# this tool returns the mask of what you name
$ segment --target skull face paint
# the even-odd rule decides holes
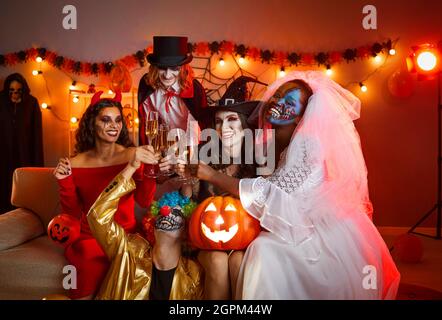
[[[185,226],[185,219],[179,206],[172,208],[168,213],[163,214],[163,213],[156,218],[155,225],[155,229],[162,231],[166,231],[166,232],[179,230],[180,229]]]
[[[12,103],[20,103],[22,99],[23,89],[22,84],[17,81],[12,81],[9,88],[9,97]]]
[[[266,119],[270,124],[275,125],[286,125],[294,123],[296,118],[302,114],[303,106],[301,102],[301,91],[299,88],[295,88],[293,84],[287,83],[279,87],[275,94],[271,97],[266,105],[264,113]]]
[[[159,68],[159,78],[164,88],[168,88],[174,85],[178,80],[180,71],[180,67],[171,67],[169,68]]]

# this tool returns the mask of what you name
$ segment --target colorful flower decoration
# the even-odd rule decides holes
[[[188,197],[181,195],[181,193],[177,191],[164,194],[158,201],[154,201],[150,207],[150,212],[153,216],[157,216],[159,214],[164,214],[168,207],[173,208],[177,206],[181,207],[184,217],[188,218],[192,213],[195,208],[196,208],[197,204]],[[163,210],[163,213],[160,211]]]

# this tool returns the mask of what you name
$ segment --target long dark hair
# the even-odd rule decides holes
[[[22,98],[28,97],[30,93],[30,89],[26,80],[20,73],[13,73],[8,76],[5,80],[3,90],[3,94],[7,97],[9,97],[9,89],[12,82],[15,81],[19,82],[22,86]]]
[[[95,120],[101,110],[108,107],[117,107],[123,120],[122,121],[122,129],[120,133],[119,137],[116,143],[121,145],[125,147],[130,147],[134,145],[129,136],[129,133],[126,124],[124,120],[123,112],[121,103],[110,99],[101,99],[99,102],[93,105],[89,105],[82,117],[79,123],[79,126],[76,132],[75,155],[95,148],[95,140],[96,136],[95,127]]]

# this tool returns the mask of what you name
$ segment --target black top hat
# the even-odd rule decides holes
[[[252,101],[248,100],[249,92],[248,93],[247,83],[250,82],[258,83],[264,85],[268,85],[255,79],[247,76],[241,76],[236,79],[230,84],[221,98],[215,106],[211,106],[206,109],[213,114],[219,111],[230,111],[244,114],[248,117],[253,111],[259,103],[261,101]]]
[[[146,58],[149,63],[158,67],[174,67],[183,65],[188,63],[192,61],[193,57],[189,52],[188,41],[188,37],[172,36],[153,36],[153,53],[146,56]]]

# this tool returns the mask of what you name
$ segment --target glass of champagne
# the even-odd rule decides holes
[[[148,140],[148,144],[153,146],[155,151],[156,153],[159,147],[155,148],[157,144],[158,128],[158,111],[148,111],[146,115],[145,128],[145,133]],[[158,177],[159,168],[158,164],[153,165],[145,164],[145,168],[144,175],[147,177],[154,178]]]
[[[159,149],[163,158],[167,156],[169,152],[169,148],[174,145],[175,142],[173,140],[169,141],[168,139],[168,135],[170,130],[170,128],[168,124],[161,124],[159,130],[158,137],[158,141]],[[173,170],[170,170],[162,172],[161,173],[162,176],[169,176],[173,174]]]

